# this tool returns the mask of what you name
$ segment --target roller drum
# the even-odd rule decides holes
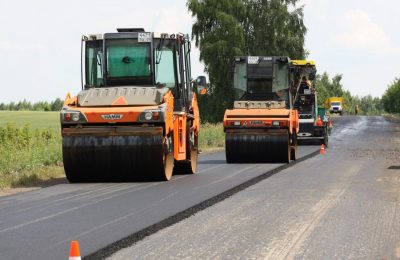
[[[287,130],[272,131],[262,130],[251,131],[246,129],[245,131],[232,131],[227,130],[226,135],[226,158],[228,163],[288,163],[290,160],[290,146],[289,135]]]
[[[129,136],[63,136],[63,157],[65,172],[68,180],[73,182],[110,181],[149,180],[161,180],[165,178],[165,169],[164,165],[166,156],[165,149],[163,142],[164,137],[161,134],[157,135]],[[167,156],[172,156],[172,153]]]

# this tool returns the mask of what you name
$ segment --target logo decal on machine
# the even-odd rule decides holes
[[[123,115],[121,114],[105,114],[100,116],[105,120],[119,120],[123,118]]]
[[[254,126],[260,125],[264,125],[264,122],[262,121],[249,121],[248,124],[251,125],[256,125]]]

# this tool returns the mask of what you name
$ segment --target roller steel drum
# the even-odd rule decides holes
[[[167,180],[171,178],[173,166],[173,154],[169,152],[162,135],[150,135],[132,136],[128,135],[116,136],[63,136],[63,155],[64,167],[67,178],[70,182],[114,181],[147,180]]]
[[[226,131],[226,158],[228,163],[286,163],[290,162],[290,145],[288,130],[257,130],[241,129],[235,130],[231,129]]]

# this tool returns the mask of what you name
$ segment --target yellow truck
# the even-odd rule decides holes
[[[343,113],[343,98],[341,97],[330,97],[325,100],[325,107],[327,111],[328,109],[330,113],[339,113],[341,116]]]

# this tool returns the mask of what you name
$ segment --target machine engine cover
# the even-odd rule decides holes
[[[94,88],[87,90],[81,91],[78,95],[78,106],[84,107],[107,106],[116,106],[120,105],[124,106],[135,105],[141,106],[148,105],[157,105],[161,104],[163,100],[163,96],[170,90],[165,87],[161,88],[153,87],[129,87],[121,87],[99,88]]]

